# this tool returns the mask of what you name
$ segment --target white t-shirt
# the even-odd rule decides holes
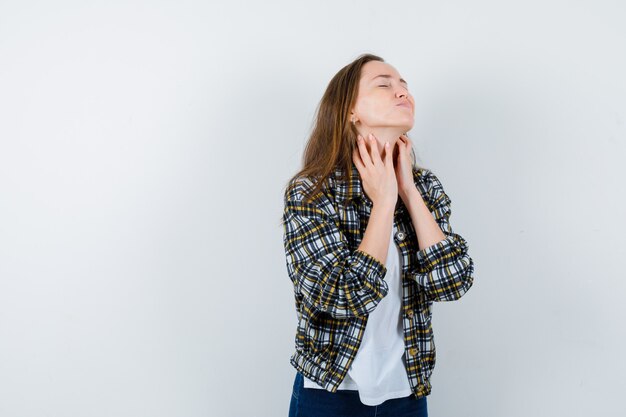
[[[401,309],[402,286],[400,280],[400,253],[393,238],[397,230],[394,224],[390,237],[389,248],[386,263],[387,272],[384,279],[388,284],[389,292],[369,315],[361,344],[348,372],[338,389],[358,390],[360,399],[363,404],[371,406],[378,405],[389,399],[405,397],[412,393],[409,383],[404,363],[404,342]],[[303,387],[324,389],[305,376]]]

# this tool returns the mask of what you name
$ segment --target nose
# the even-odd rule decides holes
[[[403,97],[406,98],[408,94],[408,91],[405,89],[401,87],[396,93],[396,96],[399,98]]]

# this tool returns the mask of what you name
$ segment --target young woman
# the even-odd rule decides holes
[[[431,323],[432,302],[457,300],[472,286],[474,265],[464,238],[450,227],[451,202],[434,172],[416,165],[411,141],[405,134],[414,124],[414,100],[397,70],[376,55],[364,54],[338,72],[330,82],[318,107],[316,123],[304,152],[303,168],[289,180],[285,192],[283,223],[287,270],[293,284],[298,323],[295,340],[295,352],[289,361],[297,370],[290,405],[290,417],[375,416],[427,416],[426,396],[431,392],[430,378],[435,364],[435,346]]]

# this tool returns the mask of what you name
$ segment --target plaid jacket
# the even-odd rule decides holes
[[[295,352],[289,361],[297,370],[329,391],[334,393],[344,378],[359,348],[369,314],[388,293],[388,285],[385,280],[386,266],[365,252],[357,250],[368,222],[372,206],[371,200],[363,193],[361,180],[356,166],[352,163],[352,181],[341,181],[339,168],[328,179],[328,186],[309,203],[303,202],[304,192],[313,185],[310,179],[299,177],[290,182],[285,192],[283,224],[287,272],[293,284],[298,321],[295,342]],[[403,291],[401,317],[404,329],[405,365],[411,387],[416,398],[430,394],[431,387],[429,380],[435,365],[435,347],[431,321],[431,309],[433,301],[450,301],[459,299],[473,284],[474,263],[468,253],[468,246],[463,237],[453,231],[450,224],[451,202],[437,177],[429,169],[415,167],[413,171],[415,184],[446,237],[439,242],[420,251],[408,210],[399,198],[394,215],[394,222],[398,230],[393,238],[401,254],[401,270]]]

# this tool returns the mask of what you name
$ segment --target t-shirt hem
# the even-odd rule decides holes
[[[359,398],[363,404],[370,406],[374,406],[379,405],[388,400],[392,399],[403,398],[412,395],[413,393],[411,389],[405,389],[405,390],[387,393],[382,396],[374,398],[368,397],[364,402],[363,398]]]

